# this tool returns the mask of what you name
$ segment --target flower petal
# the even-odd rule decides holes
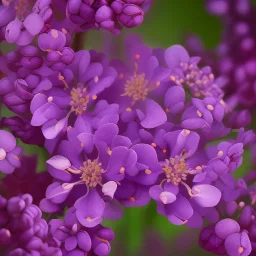
[[[201,185],[197,185],[192,188],[193,193],[195,191],[196,194],[194,194],[193,199],[196,203],[203,207],[211,207],[216,206],[219,202],[221,197],[221,193],[220,190],[215,187],[211,185],[205,184]]]

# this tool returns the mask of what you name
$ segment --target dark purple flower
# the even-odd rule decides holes
[[[206,250],[220,255],[225,254],[224,240],[218,237],[215,233],[214,226],[210,226],[203,229],[200,234],[199,243],[202,248]]]
[[[42,130],[37,127],[31,126],[30,122],[17,116],[13,117],[3,119],[4,126],[5,124],[12,132],[15,136],[16,137],[20,139],[23,143],[35,145],[42,146],[44,145],[45,139],[41,131]]]
[[[48,172],[43,172],[37,173],[36,170],[38,162],[36,156],[29,157],[23,156],[21,159],[21,166],[15,170],[12,174],[8,175],[0,181],[2,191],[8,198],[16,195],[21,194],[28,193],[33,195],[34,204],[39,205],[40,200],[44,198],[45,191],[47,187],[52,181],[52,179]],[[40,186],[40,190],[38,190],[38,186]]]
[[[165,52],[165,61],[171,72],[170,79],[171,82],[177,85],[184,86],[182,87],[188,86],[189,90],[193,97],[201,98],[213,96],[217,100],[222,101],[223,96],[223,92],[215,82],[214,77],[212,73],[211,68],[207,66],[200,69],[198,66],[200,59],[199,57],[190,57],[186,50],[180,45],[175,45],[168,48]]]

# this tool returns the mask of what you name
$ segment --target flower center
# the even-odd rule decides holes
[[[191,172],[191,170],[186,163],[184,158],[181,156],[175,156],[174,158],[166,159],[166,163],[162,168],[166,176],[167,180],[167,182],[171,182],[176,185],[178,185],[181,181],[186,180],[187,175]]]
[[[136,103],[137,101],[141,100],[145,100],[150,90],[150,88],[148,88],[149,81],[145,79],[145,75],[143,72],[143,74],[131,76],[129,80],[127,80],[125,86],[124,90],[125,92],[120,96],[127,96],[132,98],[132,105]]]
[[[217,96],[221,98],[223,95],[222,91],[214,82],[214,75],[212,74],[210,69],[202,69],[200,70],[196,64],[182,63],[181,62],[180,67],[184,73],[184,77],[174,76],[170,76],[170,80],[175,82],[180,85],[183,86],[186,84],[190,89],[191,92],[193,96],[198,97]]]
[[[5,159],[6,155],[6,151],[4,149],[0,148],[0,161]]]
[[[102,182],[102,174],[104,171],[101,166],[102,164],[97,161],[99,160],[95,160],[91,161],[90,159],[84,162],[82,167],[80,167],[80,169],[82,172],[81,179],[90,187],[95,187]]]
[[[70,103],[71,108],[71,112],[72,111],[76,113],[76,115],[81,115],[85,110],[86,112],[87,108],[90,98],[89,94],[87,92],[87,88],[83,87],[77,87],[79,88],[74,88],[72,89],[70,94],[72,99]]]

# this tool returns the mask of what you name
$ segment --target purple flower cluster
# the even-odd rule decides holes
[[[152,0],[65,0],[61,1],[43,0],[2,0],[2,5],[0,5],[0,41],[5,40],[9,43],[15,43],[22,46],[30,44],[36,37],[52,28],[62,29],[65,23],[65,32],[84,31],[94,29],[104,29],[118,35],[122,27],[131,28],[141,25],[144,18],[144,14],[152,3]],[[70,51],[64,50],[64,56],[70,55]],[[54,58],[53,54],[48,54],[48,58]]]
[[[7,199],[0,197],[0,214],[1,218],[0,225],[0,251],[2,255],[18,256],[29,255],[52,255],[61,256],[62,254],[54,239],[49,233],[48,224],[42,217],[42,212],[36,205],[32,204],[32,196],[28,194],[14,197]]]
[[[218,207],[218,211],[221,215],[221,220],[214,224],[204,228],[201,232],[200,237],[200,242],[201,247],[218,255],[226,254],[231,256],[242,255],[254,255],[256,248],[256,238],[255,233],[256,223],[255,219],[256,215],[255,208],[255,186],[247,186],[247,182],[249,184],[255,181],[255,174],[251,173],[244,178],[235,182],[232,176],[226,176],[222,181],[218,181],[215,185],[222,190],[224,195],[222,201]]]
[[[207,250],[221,254],[248,256],[254,249],[255,214],[253,207],[256,201],[254,188],[247,187],[245,180],[234,181],[233,174],[241,165],[244,150],[255,142],[256,137],[254,133],[243,128],[251,120],[247,112],[232,112],[232,103],[224,98],[224,92],[219,86],[210,66],[200,66],[200,57],[191,57],[181,45],[175,45],[165,49],[153,49],[147,46],[137,37],[128,37],[125,42],[123,59],[110,59],[107,54],[73,48],[72,39],[74,31],[103,28],[117,34],[122,27],[134,27],[142,23],[145,8],[149,7],[151,0],[76,0],[62,1],[40,0],[3,0],[0,9],[0,26],[3,40],[16,44],[16,49],[0,57],[0,70],[4,77],[0,81],[0,101],[12,112],[11,116],[1,118],[0,126],[11,130],[12,134],[0,129],[0,171],[4,174],[1,180],[0,217],[0,251],[3,255],[72,255],[109,256],[114,234],[112,230],[101,225],[104,219],[116,220],[122,217],[124,207],[142,207],[155,200],[158,212],[175,225],[186,225],[192,228],[200,228],[205,220],[213,224],[201,232],[200,245]],[[47,150],[47,172],[37,173],[37,157],[21,155],[22,148],[18,146],[12,133],[24,143],[39,146]],[[234,201],[249,195],[253,199],[246,205]],[[42,211],[46,212],[47,223],[42,217]],[[233,118],[238,129],[233,131]],[[237,132],[236,137],[224,138]],[[236,212],[242,209],[239,219]]]
[[[255,82],[256,78],[254,72],[256,65],[255,49],[256,45],[255,38],[256,32],[254,27],[256,14],[256,10],[251,0],[241,0],[206,0],[206,7],[209,13],[221,17],[224,27],[221,41],[214,51],[209,52],[205,50],[198,39],[194,37],[189,38],[187,44],[191,51],[198,55],[203,56],[205,61],[211,65],[214,69],[216,74],[219,78],[218,83],[225,91],[226,100],[231,108],[241,108],[249,110],[256,105]]]
[[[52,219],[49,223],[51,233],[54,238],[58,243],[63,255],[90,255],[105,256],[109,255],[110,251],[110,242],[114,239],[114,234],[112,230],[108,228],[98,225],[92,228],[87,228],[83,226],[79,223],[75,213],[75,209],[70,208],[67,212],[64,220],[56,219]]]
[[[99,29],[101,28],[111,32],[115,34],[119,34],[122,27],[131,28],[138,26],[143,22],[144,17],[144,13],[152,2],[152,0],[68,0],[66,10],[67,16],[70,21],[76,25],[79,30]]]

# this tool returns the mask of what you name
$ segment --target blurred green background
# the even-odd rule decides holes
[[[212,255],[200,249],[198,243],[199,230],[189,230],[184,227],[177,227],[169,223],[167,219],[157,214],[155,202],[146,207],[134,209],[126,209],[124,217],[118,221],[105,221],[106,225],[114,229],[115,233],[115,239],[112,243],[112,256],[117,256],[121,255],[128,256],[153,256],[157,255],[162,256]],[[113,40],[119,40],[124,34],[133,33],[137,33],[141,35],[146,43],[154,47],[168,47],[174,44],[182,44],[185,34],[189,33],[198,34],[207,48],[214,48],[220,40],[221,32],[221,24],[218,17],[210,16],[205,10],[203,0],[155,0],[153,5],[146,17],[142,26],[140,28],[123,30],[121,35]],[[97,31],[88,33],[86,40],[86,49],[94,48],[101,49],[102,44],[105,42],[105,37]],[[245,162],[250,163],[250,161]]]

